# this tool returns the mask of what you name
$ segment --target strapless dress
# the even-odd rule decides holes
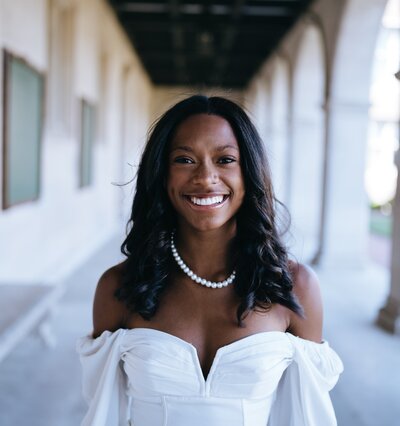
[[[170,334],[150,328],[120,329],[114,332],[105,331],[95,339],[90,336],[81,337],[77,343],[83,374],[83,395],[88,404],[88,410],[81,426],[308,426],[333,426],[337,424],[329,393],[336,383],[343,368],[340,358],[327,342],[317,343],[297,337],[287,332],[276,331],[253,334],[222,347],[217,351],[207,378],[203,375],[196,348],[188,342]]]

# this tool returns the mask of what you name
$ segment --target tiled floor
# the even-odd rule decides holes
[[[346,271],[338,269],[319,271],[325,304],[325,337],[341,356],[346,368],[338,384],[331,393],[337,415],[339,426],[397,426],[400,416],[400,336],[392,336],[377,328],[373,323],[378,309],[384,301],[387,291],[388,276],[384,269],[370,268],[365,271]],[[95,283],[102,272],[120,259],[118,248],[119,238],[111,241],[65,283],[68,289],[55,318],[54,330],[58,337],[58,345],[53,349],[44,348],[37,336],[31,336],[18,346],[0,365],[0,426],[28,425],[33,426],[78,426],[85,411],[85,405],[81,398],[79,362],[74,350],[75,341],[81,335],[91,330],[91,305]]]

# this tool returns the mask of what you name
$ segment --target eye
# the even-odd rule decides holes
[[[219,159],[218,162],[222,164],[227,164],[231,163],[236,162],[236,159],[231,157],[223,157]]]
[[[195,162],[191,159],[192,158],[187,157],[178,157],[174,159],[173,162],[181,164],[191,164]]]

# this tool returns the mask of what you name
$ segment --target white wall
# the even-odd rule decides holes
[[[137,155],[144,141],[150,114],[150,99],[153,88],[136,55],[108,5],[102,0],[17,0],[2,0],[0,4],[1,27],[0,46],[25,59],[46,74],[46,111],[42,148],[41,181],[40,196],[37,201],[29,202],[0,211],[0,282],[31,282],[60,280],[113,233],[124,228],[124,221],[128,214],[122,202],[128,190],[112,186],[113,182],[121,183],[127,176],[124,164],[137,161]],[[79,134],[80,130],[79,121],[80,113],[79,102],[82,97],[95,104],[101,122],[94,149],[94,180],[91,186],[78,189]],[[57,95],[49,90],[56,90],[57,61],[63,60],[62,55],[52,59],[51,36],[57,28],[53,20],[67,10],[71,19],[72,31],[63,33],[71,47],[70,73],[66,72],[66,86],[70,90],[66,95],[61,89]],[[53,122],[60,119],[49,110],[57,101],[57,96],[63,96],[66,104],[64,126]],[[126,69],[130,69],[128,82],[122,78]]]

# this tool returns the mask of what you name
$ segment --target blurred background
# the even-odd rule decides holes
[[[291,236],[286,240],[294,257],[318,270],[325,305],[324,336],[343,358],[345,371],[331,394],[340,426],[396,426],[400,417],[400,181],[399,129],[400,107],[400,0],[190,0],[128,1],[118,0],[0,0],[0,97],[1,148],[0,153],[0,425],[61,426],[78,425],[87,409],[81,397],[80,366],[74,347],[77,337],[90,333],[93,292],[101,272],[123,259],[120,250],[134,190],[134,177],[150,124],[168,107],[194,92],[228,97],[244,106],[257,126],[269,155],[277,197],[288,206],[293,220]]]

